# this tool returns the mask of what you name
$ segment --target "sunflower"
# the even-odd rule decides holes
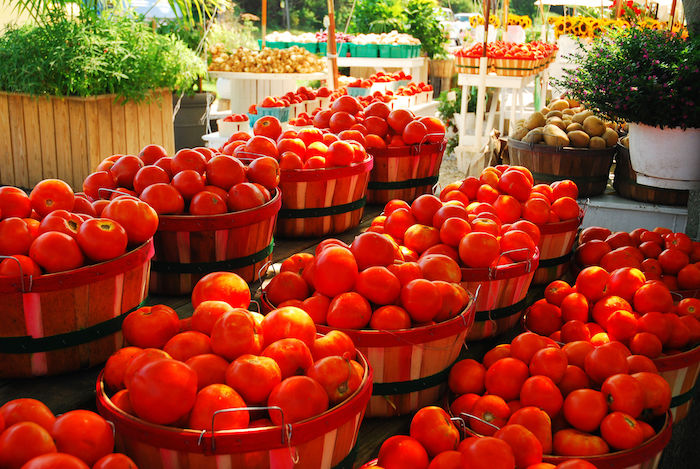
[[[559,18],[552,16],[551,15],[548,19],[548,24],[553,25],[553,24],[558,22],[559,20]]]
[[[589,27],[587,22],[585,21],[581,21],[576,25],[578,32],[577,36],[587,36],[589,32]]]
[[[566,27],[565,22],[561,21],[557,22],[554,29],[555,29],[556,36],[558,37],[566,32]]]
[[[472,28],[476,27],[478,23],[479,19],[479,17],[477,16],[473,16],[469,18],[469,21]]]

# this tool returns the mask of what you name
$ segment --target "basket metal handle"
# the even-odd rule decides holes
[[[25,282],[24,280],[25,276],[23,272],[22,264],[16,257],[10,256],[0,255],[0,259],[11,259],[17,263],[19,271],[20,276],[20,280],[21,292],[24,294],[32,291],[33,283],[33,275],[28,275],[29,284],[28,291],[25,290]]]

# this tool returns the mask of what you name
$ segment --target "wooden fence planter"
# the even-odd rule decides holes
[[[174,153],[174,139],[172,105],[172,93],[168,90],[154,91],[151,98],[139,103],[116,101],[115,95],[102,95],[91,97],[40,97],[24,94],[0,92],[0,158],[0,185],[11,185],[28,188],[45,178],[58,178],[67,182],[76,190],[82,190],[82,182],[103,158],[116,153],[137,154],[144,145],[155,143],[164,146],[169,155]]]

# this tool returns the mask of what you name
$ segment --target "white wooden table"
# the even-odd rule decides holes
[[[305,73],[265,73],[231,72],[210,71],[209,75],[217,79],[217,89],[222,97],[230,99],[232,112],[237,114],[246,113],[251,105],[260,103],[266,96],[281,96],[290,91],[295,91],[300,80],[327,80],[327,72]]]
[[[399,58],[351,57],[338,57],[337,61],[338,67],[364,67],[372,69],[376,72],[384,70],[388,68],[401,68],[405,72],[411,74],[414,82],[427,81],[427,57]]]

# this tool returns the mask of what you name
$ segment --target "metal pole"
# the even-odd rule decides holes
[[[330,72],[332,75],[333,89],[338,89],[338,78],[337,55],[337,50],[335,33],[336,29],[335,27],[334,6],[334,0],[328,0],[328,8],[329,22],[327,42],[328,44],[327,48],[328,52],[327,55],[329,59]]]
[[[262,0],[262,40],[261,45],[262,43],[262,48],[264,48],[266,43],[266,37],[267,15],[267,0]]]

